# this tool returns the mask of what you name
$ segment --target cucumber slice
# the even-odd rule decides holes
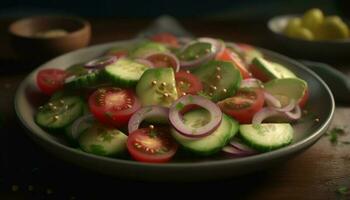
[[[123,133],[117,129],[110,127],[105,126],[99,123],[95,123],[83,133],[82,133],[78,140],[80,147],[83,151],[97,155],[106,156],[114,156],[118,155],[122,153],[126,150],[126,146],[127,136]]]
[[[294,131],[291,125],[287,123],[261,123],[263,124],[255,125],[249,124],[240,126],[239,130],[243,140],[249,145],[254,148],[260,151],[269,151],[280,148],[287,145],[291,143],[293,139],[293,133]]]
[[[76,120],[78,120],[80,117],[75,120],[69,125],[64,128],[64,132],[67,139],[69,143],[73,146],[77,146],[78,144],[78,137],[77,135],[81,135],[86,129],[92,125],[94,121],[83,122],[85,123],[81,125],[81,128],[76,135],[73,135],[72,130],[72,126]],[[82,116],[88,115],[90,112],[88,105],[85,103],[84,102],[83,108],[83,112]]]
[[[38,112],[35,116],[35,122],[40,126],[48,129],[55,130],[64,128],[72,123],[77,118],[82,115],[84,108],[84,104],[80,97],[72,96],[66,96],[49,102],[43,106],[40,107]]]
[[[100,84],[101,79],[100,76],[100,71],[91,71],[86,74],[85,74],[78,76],[73,75],[73,76],[68,77],[65,81],[65,87],[71,89],[77,89],[89,87],[92,87],[96,85]]]
[[[128,87],[135,86],[143,73],[148,69],[148,67],[142,64],[136,62],[129,59],[121,59],[116,62],[105,67],[104,72],[105,76],[115,84],[122,87]]]
[[[88,73],[88,70],[84,67],[84,63],[79,63],[72,65],[65,70],[68,74],[78,76],[84,75]]]
[[[131,52],[131,56],[134,57],[138,57],[138,58],[146,56],[147,54],[159,52],[167,52],[169,51],[167,47],[163,44],[155,42],[148,41],[144,41],[136,46],[134,50]]]
[[[295,102],[299,102],[303,97],[308,87],[306,82],[304,80],[297,78],[284,78],[282,79],[274,79],[264,84],[264,89],[271,94],[277,98],[281,102],[282,106],[284,106],[288,105],[291,99],[295,99]]]
[[[152,105],[159,105],[169,107],[178,97],[176,88],[175,77],[174,72],[172,68],[153,68],[145,71],[137,84],[136,88],[136,92],[143,106]]]
[[[218,101],[234,95],[239,86],[242,79],[241,75],[238,69],[231,64],[233,63],[221,61],[211,61],[196,69],[193,73],[202,81],[204,90],[203,92],[213,101]]]
[[[271,62],[261,57],[255,57],[252,62],[260,71],[266,75],[271,79],[286,78],[295,78],[296,76],[295,74],[285,67],[278,63]]]
[[[195,42],[189,46],[183,51],[178,54],[178,56],[181,60],[188,61],[195,60],[209,53],[211,53],[212,46],[210,43],[202,42]]]
[[[231,139],[238,131],[239,124],[236,121],[224,114],[220,125],[214,132],[209,135],[202,138],[195,139],[186,137],[177,132],[173,127],[171,130],[171,132],[174,138],[186,149],[196,154],[201,155],[210,155],[215,153],[221,150]],[[185,114],[183,118],[186,125],[195,128],[204,124],[208,123],[210,116],[208,111],[204,109],[199,109],[197,110],[191,111]]]

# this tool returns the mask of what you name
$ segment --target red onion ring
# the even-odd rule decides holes
[[[148,54],[143,58],[146,60],[153,64],[152,61],[148,60],[148,58],[150,58],[152,56],[159,54],[164,55],[170,58],[171,59],[173,59],[175,63],[175,66],[172,66],[172,67],[176,73],[177,72],[180,70],[180,62],[179,60],[176,56],[171,53],[164,52],[160,53],[158,52],[159,53],[154,53]]]
[[[190,95],[185,95],[174,102],[171,106],[169,112],[169,120],[172,126],[182,135],[186,137],[193,138],[198,138],[206,136],[211,134],[220,125],[222,118],[222,113],[220,109],[216,104],[209,100],[205,98],[200,96]],[[181,109],[178,108],[178,105],[182,105],[181,107],[188,105],[197,105],[209,111],[211,118],[210,122],[203,126],[195,129],[190,128],[184,124],[181,114]]]
[[[190,46],[198,42],[205,42],[211,44],[211,52],[195,60],[187,61],[180,60],[180,64],[181,68],[185,69],[191,69],[194,67],[213,59],[218,53],[224,49],[224,43],[211,38],[199,38],[198,41],[194,41],[189,43],[182,48],[181,52],[182,52]]]
[[[265,101],[268,105],[273,107],[280,108],[282,107],[281,102],[275,97],[271,94],[265,91],[264,90],[264,95]]]
[[[249,79],[245,79],[241,81],[240,89],[241,88],[262,88],[262,84],[263,85],[261,81],[257,79],[253,78],[247,78]]]
[[[294,108],[294,110],[287,112],[285,112],[285,114],[289,119],[296,120],[300,118],[301,116],[301,109],[299,105],[296,105]]]
[[[102,68],[106,66],[107,65],[114,63],[117,59],[117,57],[115,56],[109,55],[105,55],[107,56],[103,56],[99,58],[92,60],[88,62],[83,66],[86,68]]]
[[[147,118],[156,117],[160,117],[165,119],[166,122],[168,119],[169,113],[169,109],[165,107],[159,106],[147,106],[140,109],[133,114],[129,120],[128,126],[128,130],[129,134],[134,131],[138,129],[142,121]]]
[[[228,146],[223,147],[222,151],[231,155],[231,156],[238,157],[244,157],[252,155],[252,154],[246,152],[234,147],[230,145],[226,145]]]
[[[288,105],[284,107],[280,108],[270,107],[273,109],[280,112],[287,112],[291,111],[295,108],[296,104],[294,99],[291,99]]]
[[[250,155],[258,153],[257,151],[246,145],[241,142],[241,140],[236,137],[235,137],[230,141],[230,145],[238,149],[247,153],[248,154],[252,154]]]
[[[73,122],[71,129],[71,137],[74,139],[78,139],[78,138],[83,131],[90,127],[95,120],[94,116],[92,114],[88,114],[79,118]]]
[[[259,124],[263,122],[266,119],[270,117],[282,117],[287,119],[288,120],[296,120],[300,118],[301,116],[301,110],[299,106],[298,105],[296,106],[295,107],[293,111],[295,112],[281,112],[269,107],[266,107],[262,109],[254,115],[252,120],[252,124]]]
[[[153,63],[148,60],[139,58],[134,60],[134,61],[138,63],[142,64],[148,67],[153,68],[154,67]]]

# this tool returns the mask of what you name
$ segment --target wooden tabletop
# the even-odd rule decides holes
[[[4,130],[0,134],[0,151],[2,158],[0,162],[0,176],[0,197],[17,197],[24,198],[30,196],[39,188],[42,194],[35,193],[35,195],[65,195],[73,199],[80,196],[81,190],[76,191],[66,188],[60,184],[63,180],[60,174],[63,171],[73,178],[91,173],[54,158],[35,145],[25,134],[16,118],[13,107],[13,100],[15,89],[30,70],[28,69],[23,70],[25,63],[18,61],[12,52],[6,31],[7,26],[10,20],[1,20],[0,25],[0,73],[0,112],[4,117],[5,122],[3,126]],[[324,136],[318,142],[301,154],[281,165],[268,170],[245,176],[222,181],[195,184],[200,187],[209,187],[227,184],[231,189],[228,193],[239,199],[266,199],[271,200],[276,199],[350,199],[350,195],[341,195],[337,191],[350,187],[350,145],[339,142],[335,144],[331,143],[330,136]],[[278,51],[282,51],[279,44],[273,42],[265,26],[265,22],[220,21],[190,20],[184,18],[181,22],[186,29],[198,36],[209,36],[249,43]],[[91,19],[93,33],[91,45],[118,40],[130,39],[150,24],[152,20],[108,19]],[[350,128],[346,127],[350,120],[350,104],[337,105],[332,127],[345,127],[345,134],[339,137],[340,141],[350,141]],[[95,179],[122,185],[126,187],[132,187],[135,182],[115,180],[101,175],[95,175]],[[336,68],[350,75],[350,63],[337,63],[337,61],[331,61]],[[91,183],[96,191],[101,191],[96,188],[103,183]],[[47,173],[47,167],[45,163],[49,162],[51,173]],[[27,148],[12,152],[13,148],[17,149],[22,146]],[[192,187],[192,184],[185,184],[186,187]],[[11,70],[3,70],[3,68],[14,68]],[[35,181],[38,176],[41,181]]]

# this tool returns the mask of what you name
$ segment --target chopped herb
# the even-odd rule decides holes
[[[151,130],[150,131],[149,135],[152,139],[153,138],[157,136],[157,132],[153,129]]]
[[[337,144],[338,142],[338,136],[341,135],[345,134],[345,132],[344,128],[337,127],[333,128],[326,133],[327,136],[328,134],[330,142],[333,144]]]
[[[211,98],[209,95],[202,91],[200,91],[199,93],[198,91],[198,95],[208,99],[212,99]]]
[[[193,103],[193,96],[190,95],[188,98],[189,98],[189,102],[192,103]]]
[[[186,106],[182,103],[181,102],[177,103],[175,107],[176,107],[176,110],[180,111]]]
[[[101,135],[103,142],[111,142],[114,137],[112,136],[113,135],[107,132],[103,132]]]
[[[106,155],[107,153],[104,149],[104,147],[100,145],[92,144],[91,146],[90,144],[90,149],[91,153],[98,155]]]
[[[350,187],[342,186],[337,189],[337,193],[341,195],[345,195],[349,194],[350,191],[349,188]]]

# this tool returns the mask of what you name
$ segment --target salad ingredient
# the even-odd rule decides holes
[[[102,68],[108,65],[112,64],[117,61],[117,57],[109,55],[107,55],[96,59],[94,59],[88,62],[84,65],[87,68],[93,68],[95,69]]]
[[[155,42],[162,43],[170,46],[174,48],[175,48],[179,47],[179,43],[177,37],[176,37],[173,35],[169,33],[163,32],[165,33],[160,33],[153,35],[150,39]]]
[[[232,62],[234,67],[238,67],[237,68],[240,72],[243,79],[246,79],[251,77],[250,73],[245,66],[245,65],[238,55],[234,52],[232,51],[228,48],[224,48],[224,49],[221,53],[217,54],[216,59],[216,60],[227,61]]]
[[[104,73],[109,80],[116,85],[123,87],[128,87],[135,86],[142,75],[148,68],[147,66],[131,60],[126,58],[122,58],[117,61],[105,67]]]
[[[301,21],[301,25],[306,28],[315,33],[319,30],[318,29],[323,22],[324,18],[323,12],[320,9],[315,8],[308,10],[302,17]]]
[[[301,111],[299,106],[297,105],[290,111],[279,111],[274,108],[266,107],[262,109],[254,115],[252,120],[252,124],[257,125],[261,123],[266,119],[271,118],[269,117],[274,117],[278,119],[284,121],[282,120],[293,121],[299,119],[301,116]]]
[[[131,52],[131,57],[138,58],[142,58],[151,53],[162,52],[169,52],[168,48],[163,44],[155,42],[150,41],[146,41],[137,45]]]
[[[64,128],[69,125],[83,113],[83,106],[84,104],[81,98],[74,96],[67,96],[65,97],[59,98],[48,102],[48,103],[40,107],[38,111],[35,116],[35,122],[40,126],[47,129],[54,130],[60,129]]]
[[[72,75],[65,79],[65,87],[67,88],[74,89],[78,89],[91,87],[95,86],[99,84],[101,80],[101,75],[100,71],[96,70],[87,70],[89,71],[85,74],[79,75]]]
[[[259,79],[253,78],[249,78],[242,80],[240,86],[240,88],[263,88],[263,84]]]
[[[73,143],[77,142],[80,135],[87,129],[91,127],[94,122],[95,124],[95,119],[93,115],[89,114],[87,114],[75,120],[69,128],[67,127],[66,131],[65,132],[68,139],[71,143]]]
[[[170,68],[153,68],[145,71],[138,82],[136,88],[136,92],[143,106],[154,105],[158,105],[168,107],[178,98],[178,94],[176,89],[175,76],[174,71]]]
[[[251,70],[254,76],[261,80],[265,82],[271,80],[271,79],[286,78],[291,78],[296,77],[296,75],[288,69],[278,63],[271,62],[261,57],[259,58],[254,58],[252,61]]]
[[[67,72],[68,76],[80,76],[88,73],[90,71],[88,70],[84,67],[84,63],[77,63],[72,65],[66,69],[64,70]]]
[[[65,78],[68,76],[67,72],[63,71],[65,70],[48,68],[47,69],[43,69],[39,71],[36,77],[37,84],[39,88],[43,93],[47,95],[51,95],[55,92],[63,88]]]
[[[215,102],[226,98],[231,96],[235,93],[239,86],[242,79],[240,72],[235,68],[234,68],[232,63],[223,61],[209,61],[209,62],[201,66],[193,72],[202,82],[203,86],[203,92],[210,97],[211,100]]]
[[[291,125],[287,123],[262,123],[264,124],[251,125],[253,124],[241,125],[239,130],[242,138],[249,146],[260,151],[269,151],[280,148],[287,145],[291,143],[293,139],[293,129]]]
[[[187,94],[191,94],[195,95],[203,89],[203,86],[200,80],[194,75],[188,71],[180,71],[175,74],[176,86],[177,92],[179,96],[183,96]]]
[[[349,29],[346,23],[342,21],[342,20],[340,17],[336,16],[330,16],[326,17],[321,25],[318,30],[319,32],[318,36],[320,40],[341,39],[345,39],[349,37]]]
[[[176,56],[170,53],[163,52],[161,53],[152,53],[144,57],[147,60],[154,64],[152,65],[155,67],[169,67],[173,68],[175,72],[178,72],[180,68],[180,62]]]
[[[114,47],[108,50],[105,54],[105,55],[109,55],[114,56],[118,59],[125,57],[127,57],[129,53],[129,50],[126,48],[121,47],[117,46],[118,47]]]
[[[236,94],[232,97],[227,98],[219,102],[218,103],[219,106],[224,113],[234,118],[235,119],[239,122],[244,124],[251,123],[253,117],[257,112],[261,110],[264,104],[264,97],[263,93],[261,89],[239,89]]]
[[[264,98],[267,105],[267,106],[276,108],[280,108],[282,107],[281,103],[279,99],[268,92],[264,91]]]
[[[98,121],[104,124],[116,127],[121,127],[128,124],[128,122],[133,113],[135,113],[141,106],[139,101],[136,97],[133,91],[131,90],[122,89],[114,87],[107,87],[105,88],[100,88],[94,91],[90,96],[88,101],[89,103],[89,107],[91,112]]]
[[[257,151],[248,146],[244,144],[243,143],[241,140],[236,137],[234,137],[230,142],[230,143],[223,148],[222,151],[231,155],[231,156],[238,157],[243,157],[253,155],[258,153]]]
[[[180,143],[184,148],[196,154],[201,155],[211,155],[216,153],[222,149],[231,139],[238,131],[239,125],[236,121],[229,117],[224,114],[223,115],[220,125],[211,134],[204,137],[194,139],[186,136],[180,133],[174,128],[171,129],[172,136],[174,137],[176,141]],[[197,109],[199,110],[194,110],[187,113],[183,116],[185,124],[191,128],[194,129],[203,127],[203,124],[208,123],[210,119],[210,115],[208,111],[203,109]]]
[[[178,146],[174,139],[170,136],[168,128],[162,128],[151,126],[147,128],[138,129],[130,133],[127,142],[127,148],[129,152],[133,159],[143,162],[160,163],[169,161],[175,154],[177,150]]]
[[[298,103],[301,101],[305,94],[307,90],[307,84],[304,80],[297,78],[284,78],[282,79],[275,79],[268,82],[264,84],[264,87],[265,91],[269,93],[278,99],[283,107],[289,104],[289,102],[293,99]]]
[[[174,129],[178,131],[178,133],[186,137],[193,138],[200,138],[211,134],[219,125],[222,119],[222,113],[220,109],[216,104],[209,100],[203,97],[199,96],[189,95],[181,97],[177,100],[170,106],[169,115],[169,120]],[[208,111],[209,115],[210,116],[206,117],[207,120],[205,124],[202,119],[201,126],[192,126],[192,119],[195,123],[199,120],[196,118],[203,119],[195,114],[202,114],[203,113],[194,112],[194,114],[189,114],[182,117],[182,112],[184,107],[190,105],[196,105],[205,109]],[[193,120],[191,116],[192,116],[193,115]]]
[[[104,156],[116,156],[122,154],[126,149],[126,142],[128,137],[123,133],[117,129],[98,123],[94,123],[91,127],[87,128],[80,136],[78,140],[80,146],[83,151],[97,155]]]
[[[134,131],[138,129],[140,125],[143,120],[148,119],[147,122],[167,123],[168,121],[169,112],[169,108],[160,106],[146,106],[141,108],[132,115],[129,121],[128,126],[128,130],[129,134]]]

